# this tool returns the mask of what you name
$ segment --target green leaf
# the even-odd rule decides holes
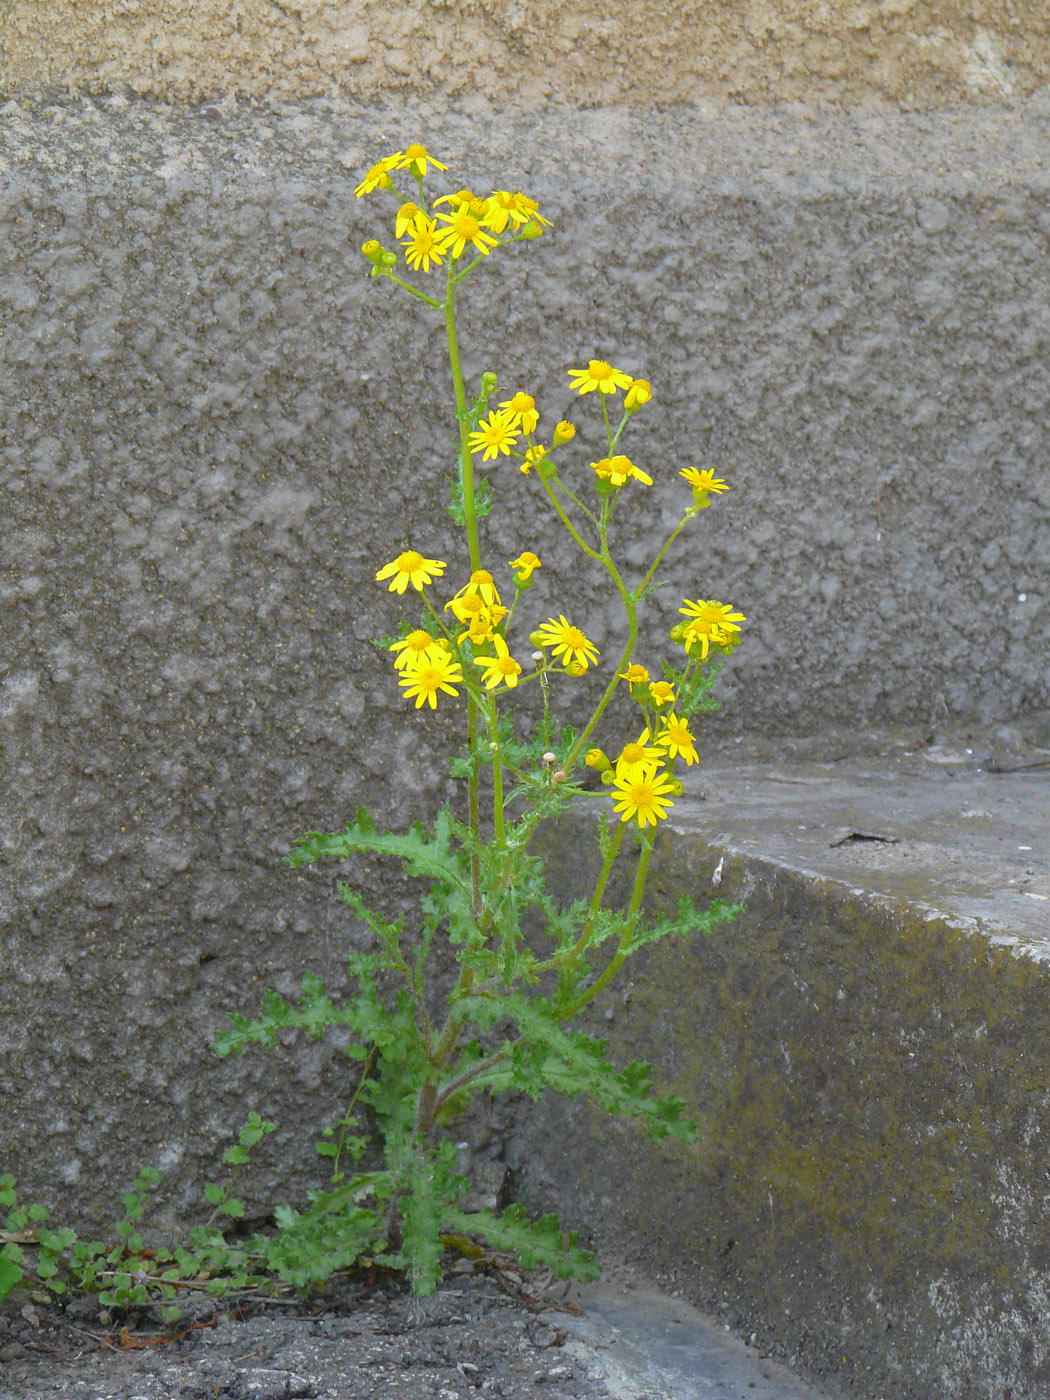
[[[204,1186],[204,1194],[209,1203],[214,1206],[218,1206],[223,1202],[225,1195],[224,1189],[216,1183],[210,1182],[206,1182]]]
[[[578,1246],[576,1233],[564,1234],[553,1213],[531,1221],[520,1205],[510,1204],[498,1218],[489,1208],[476,1212],[446,1211],[445,1221],[452,1228],[467,1234],[480,1234],[491,1249],[513,1253],[525,1268],[545,1266],[558,1277],[592,1280],[599,1276],[600,1270],[592,1254]]]
[[[245,1204],[239,1199],[231,1197],[220,1208],[222,1213],[234,1219],[240,1219],[244,1217],[245,1213]]]
[[[5,1248],[4,1252],[0,1252],[0,1300],[4,1297],[21,1282],[24,1276],[22,1271],[9,1255]]]

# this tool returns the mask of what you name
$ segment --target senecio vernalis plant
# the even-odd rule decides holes
[[[644,920],[641,907],[656,832],[682,788],[675,769],[698,762],[690,719],[706,707],[719,659],[736,646],[744,616],[718,600],[684,599],[671,639],[678,651],[656,680],[637,657],[640,602],[656,587],[655,574],[678,536],[727,486],[714,472],[685,466],[682,515],[639,578],[629,581],[610,549],[610,528],[622,494],[644,489],[653,479],[622,451],[623,432],[652,399],[651,387],[596,357],[568,374],[582,406],[600,407],[606,453],[583,468],[568,463],[576,427],[564,420],[546,437],[533,396],[486,373],[475,395],[464,384],[456,317],[459,288],[475,271],[518,244],[533,243],[551,224],[531,197],[499,188],[483,198],[464,188],[428,199],[427,184],[447,168],[418,143],[378,161],[354,193],[394,200],[394,230],[416,282],[398,273],[399,256],[374,238],[361,247],[372,277],[421,301],[444,321],[459,439],[450,513],[465,536],[466,567],[450,586],[446,561],[430,556],[422,520],[411,546],[376,570],[375,581],[418,609],[384,645],[392,662],[390,680],[413,709],[459,707],[465,738],[451,770],[465,782],[465,812],[442,811],[433,825],[395,834],[379,829],[363,809],[343,831],[300,838],[289,859],[294,866],[366,853],[399,858],[407,874],[428,881],[416,920],[387,921],[346,883],[339,895],[373,933],[378,952],[349,954],[356,995],[338,1008],[312,975],[294,1007],[271,993],[262,1018],[235,1021],[218,1046],[223,1053],[273,1039],[285,1027],[300,1026],[316,1035],[335,1023],[350,1028],[349,1056],[362,1064],[352,1103],[320,1148],[336,1164],[330,1191],[316,1195],[311,1209],[352,1252],[391,1259],[407,1271],[416,1294],[433,1291],[448,1238],[474,1235],[564,1275],[591,1271],[593,1262],[551,1218],[530,1222],[521,1209],[467,1211],[455,1144],[448,1130],[477,1092],[589,1093],[604,1110],[641,1119],[652,1137],[696,1135],[679,1097],[654,1094],[649,1064],[610,1065],[605,1042],[570,1026],[640,948],[670,935],[710,929],[737,910],[717,900],[702,912],[684,897],[673,916]],[[603,576],[624,609],[623,649],[610,667],[567,609],[545,619],[532,616],[527,602],[540,559],[531,533],[507,564],[487,558],[479,523],[493,506],[488,480],[476,473],[480,463],[510,461],[535,482],[558,525]],[[599,772],[613,802],[595,825],[602,864],[591,897],[560,908],[545,891],[542,860],[531,849],[542,823],[587,794],[575,777],[582,766]],[[581,686],[604,669],[598,696],[580,732],[555,725],[560,688]],[[610,757],[592,741],[616,691],[625,685],[638,712]],[[436,1016],[429,956],[439,941],[452,946],[459,971]],[[605,896],[615,862],[625,847],[633,848],[634,876],[627,908],[606,907]],[[529,687],[539,688],[542,718],[523,734],[512,718],[517,700]],[[344,1173],[343,1163],[361,1165],[370,1130],[383,1144],[380,1167]],[[384,1000],[379,982],[392,976],[397,990]]]
[[[390,660],[389,684],[413,710],[456,707],[463,716],[463,744],[451,771],[465,783],[465,803],[401,834],[379,829],[363,808],[342,832],[301,837],[288,859],[293,866],[365,855],[393,857],[425,884],[416,918],[385,919],[348,883],[337,884],[340,897],[373,934],[373,950],[348,954],[352,995],[337,1005],[316,975],[307,975],[295,1003],[268,992],[259,1017],[236,1016],[214,1048],[223,1055],[275,1043],[291,1027],[315,1036],[340,1026],[357,1069],[340,1119],[323,1127],[318,1152],[330,1162],[330,1180],[302,1209],[276,1208],[276,1233],[229,1237],[219,1226],[246,1213],[231,1184],[205,1187],[214,1214],[181,1251],[146,1255],[132,1225],[121,1232],[134,1248],[93,1246],[70,1263],[75,1280],[95,1269],[117,1306],[158,1297],[174,1315],[176,1291],[201,1286],[212,1293],[259,1287],[270,1277],[302,1289],[362,1260],[404,1270],[418,1296],[436,1288],[446,1246],[477,1250],[470,1237],[562,1276],[595,1276],[594,1260],[550,1216],[531,1221],[521,1208],[469,1210],[452,1127],[478,1092],[588,1093],[605,1112],[637,1118],[652,1137],[695,1138],[681,1098],[654,1093],[649,1064],[611,1065],[606,1042],[571,1026],[635,953],[662,938],[712,929],[739,909],[717,900],[701,911],[683,896],[674,915],[643,918],[643,897],[656,834],[682,788],[677,770],[698,763],[692,717],[715,706],[708,693],[746,618],[726,603],[685,597],[657,678],[639,659],[639,611],[673,542],[728,487],[712,470],[682,467],[682,516],[636,578],[613,557],[609,531],[622,497],[652,486],[652,477],[622,452],[622,437],[653,397],[651,386],[596,357],[568,372],[581,409],[600,412],[605,454],[588,464],[572,461],[576,426],[562,420],[547,434],[533,395],[486,372],[475,395],[463,383],[455,301],[466,278],[516,245],[534,242],[552,225],[531,197],[499,188],[483,198],[464,188],[428,199],[426,183],[447,168],[417,143],[374,164],[354,193],[395,200],[394,235],[416,280],[400,275],[398,255],[373,238],[361,247],[372,277],[421,301],[444,321],[459,441],[449,512],[465,537],[465,565],[445,583],[450,564],[432,556],[421,520],[402,553],[377,568],[375,581],[416,609],[382,645]],[[623,608],[623,643],[611,665],[570,613],[536,617],[528,603],[543,546],[530,530],[510,562],[488,558],[479,524],[493,507],[488,478],[476,474],[478,461],[518,467]],[[541,825],[580,799],[595,800],[579,781],[589,768],[599,775],[610,796],[594,826],[601,866],[591,895],[563,908],[545,891],[542,861],[533,848]],[[224,1158],[235,1175],[274,1126],[253,1114]],[[624,687],[637,713],[605,751],[594,742],[612,701]],[[564,691],[591,685],[597,699],[579,731],[556,722]],[[617,907],[608,891],[617,857],[634,861],[627,907]],[[158,1174],[147,1172],[125,1200],[138,1213]],[[42,1257],[51,1277],[66,1239],[49,1235]],[[531,686],[540,693],[532,709],[517,704]],[[9,1251],[7,1287],[23,1257]],[[0,1204],[17,1204],[9,1177]]]

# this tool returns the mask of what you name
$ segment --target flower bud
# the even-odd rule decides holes
[[[529,635],[529,640],[532,645],[537,648],[542,648],[544,644],[544,636],[541,630],[537,630]],[[542,661],[543,654],[540,650],[536,652],[533,657],[534,661],[538,655]]]
[[[601,782],[605,785],[612,785],[615,781],[615,769],[611,767],[601,773]]]
[[[557,467],[553,460],[547,456],[543,456],[535,465],[537,473],[543,480],[553,480],[557,475]]]
[[[486,372],[481,376],[480,387],[482,396],[488,397],[494,390],[498,381],[498,375],[492,372]]]
[[[605,753],[599,748],[596,747],[589,750],[585,756],[585,763],[587,767],[591,768],[603,773],[611,767],[611,762]]]
[[[537,239],[542,236],[543,232],[542,226],[534,220],[531,220],[524,225],[521,231],[521,237],[531,241]]]
[[[688,634],[688,628],[687,624],[681,623],[674,626],[670,632],[670,637],[671,641],[677,644],[683,644]]]
[[[565,421],[561,421],[555,426],[553,437],[553,442],[556,447],[572,440],[576,433],[576,428],[571,422]]]
[[[382,246],[376,239],[369,239],[361,247],[361,253],[368,259],[374,262],[378,256],[383,251]]]
[[[665,790],[669,793],[678,796],[683,794],[684,790],[684,784],[678,779],[671,779]]]

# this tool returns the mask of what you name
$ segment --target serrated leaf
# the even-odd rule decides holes
[[[513,1253],[525,1269],[544,1265],[558,1277],[592,1280],[599,1276],[600,1270],[592,1254],[578,1245],[576,1233],[565,1235],[553,1213],[532,1221],[520,1205],[510,1204],[498,1218],[490,1208],[475,1212],[446,1211],[445,1219],[450,1226],[465,1233],[479,1233],[492,1249]]]

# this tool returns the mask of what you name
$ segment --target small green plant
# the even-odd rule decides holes
[[[341,832],[307,834],[294,844],[292,866],[368,855],[392,858],[423,885],[417,916],[388,921],[349,883],[338,883],[338,895],[373,935],[374,951],[349,953],[352,996],[336,1005],[317,976],[306,975],[297,1002],[269,993],[257,1018],[236,1017],[215,1048],[223,1055],[275,1042],[290,1027],[318,1037],[337,1025],[349,1032],[348,1056],[360,1066],[348,1111],[318,1146],[333,1166],[329,1191],[316,1194],[305,1214],[278,1213],[286,1241],[348,1259],[357,1251],[404,1268],[416,1294],[428,1294],[438,1283],[443,1242],[453,1233],[473,1235],[563,1275],[591,1273],[594,1262],[549,1218],[531,1222],[521,1210],[468,1212],[450,1129],[477,1093],[588,1093],[605,1112],[637,1118],[652,1136],[691,1140],[695,1132],[679,1097],[655,1094],[649,1064],[612,1065],[605,1042],[571,1025],[636,952],[659,939],[712,929],[738,911],[718,900],[701,911],[683,897],[674,916],[646,920],[641,909],[656,831],[682,788],[674,768],[698,761],[690,718],[714,704],[709,695],[720,661],[738,642],[743,615],[717,601],[685,599],[671,637],[680,659],[663,663],[657,680],[636,659],[640,605],[659,584],[656,573],[683,530],[727,485],[710,470],[680,470],[688,489],[680,518],[633,581],[613,555],[609,533],[622,496],[652,484],[652,478],[621,452],[621,435],[652,397],[651,386],[596,358],[571,371],[571,388],[599,405],[605,451],[581,474],[564,465],[577,428],[560,421],[545,442],[536,437],[541,418],[533,396],[517,388],[495,406],[497,375],[483,374],[477,395],[467,395],[455,319],[458,289],[490,256],[539,239],[550,224],[531,198],[501,189],[482,199],[467,189],[426,200],[427,177],[446,169],[419,144],[376,163],[356,190],[358,198],[379,191],[396,197],[395,234],[422,285],[399,276],[397,254],[371,239],[362,246],[373,276],[422,301],[444,321],[457,429],[457,461],[449,512],[464,534],[467,578],[449,597],[433,597],[448,564],[410,547],[375,572],[392,593],[417,597],[420,613],[385,640],[398,686],[417,709],[463,701],[463,745],[451,768],[465,785],[464,811],[442,810],[433,824],[396,833],[380,829],[363,807]],[[562,686],[579,686],[599,665],[598,647],[564,614],[528,621],[528,597],[540,559],[529,545],[507,565],[513,595],[508,607],[486,562],[479,522],[496,506],[498,492],[475,473],[479,465],[509,459],[534,480],[556,523],[604,576],[624,615],[623,646],[579,732],[554,721]],[[614,803],[594,824],[602,864],[592,896],[562,908],[545,892],[543,863],[532,848],[542,824],[588,794],[576,778],[581,763],[599,773]],[[591,739],[621,685],[638,709],[637,725],[611,760]],[[626,908],[608,907],[605,896],[616,860],[632,847],[635,875]],[[439,942],[453,948],[459,973],[438,998],[432,956]],[[533,686],[541,692],[542,716],[530,731],[513,717],[514,701]],[[444,272],[443,294],[424,289],[430,272]],[[373,1139],[379,1144],[379,1167],[362,1169]],[[415,183],[413,200],[397,188],[402,176]]]
[[[376,581],[419,605],[381,645],[393,660],[393,682],[417,710],[462,701],[462,746],[449,763],[464,786],[463,806],[399,833],[381,829],[362,807],[342,831],[303,835],[288,857],[293,866],[365,856],[391,859],[422,886],[416,914],[389,921],[347,881],[336,885],[341,899],[372,935],[372,950],[349,952],[350,996],[336,1003],[320,979],[308,973],[292,1002],[270,991],[256,1017],[235,1016],[214,1047],[220,1056],[276,1045],[288,1029],[319,1037],[339,1026],[356,1071],[340,1120],[322,1130],[318,1151],[328,1164],[329,1181],[298,1207],[277,1206],[272,1230],[246,1235],[236,1176],[274,1126],[253,1114],[225,1155],[228,1183],[206,1183],[211,1216],[179,1249],[147,1249],[139,1226],[157,1171],[143,1171],[127,1194],[113,1242],[79,1242],[72,1230],[49,1231],[44,1206],[20,1207],[12,1178],[1,1178],[0,1297],[19,1285],[55,1296],[71,1286],[96,1292],[105,1309],[157,1304],[170,1320],[188,1292],[226,1295],[284,1286],[305,1290],[356,1264],[404,1270],[418,1296],[437,1287],[443,1250],[473,1237],[563,1277],[596,1275],[595,1262],[551,1215],[532,1221],[520,1207],[469,1210],[452,1129],[478,1093],[588,1094],[604,1112],[636,1118],[653,1138],[695,1138],[681,1098],[655,1092],[651,1065],[611,1063],[608,1043],[573,1025],[636,953],[661,939],[712,930],[739,910],[717,899],[702,910],[683,897],[672,915],[646,918],[642,906],[656,833],[683,787],[675,770],[698,762],[692,718],[715,705],[708,692],[738,641],[743,615],[719,601],[685,598],[656,680],[637,659],[642,602],[661,584],[656,575],[681,532],[728,487],[712,470],[685,466],[681,516],[634,578],[614,556],[610,530],[623,498],[652,485],[652,477],[621,451],[621,436],[654,395],[650,384],[595,358],[570,373],[570,388],[600,408],[601,456],[582,468],[569,462],[577,427],[563,420],[541,441],[536,400],[519,388],[493,406],[499,380],[488,372],[469,396],[462,374],[455,308],[459,287],[492,256],[539,239],[550,224],[528,196],[499,189],[483,199],[464,189],[426,201],[425,181],[444,166],[415,144],[375,164],[355,191],[396,196],[395,234],[416,277],[444,272],[441,296],[398,275],[398,256],[373,239],[362,246],[373,277],[418,299],[444,320],[458,445],[448,513],[463,533],[465,582],[442,600],[434,594],[449,565],[412,546],[376,569]],[[565,615],[529,617],[529,594],[541,562],[530,539],[507,566],[509,606],[487,564],[480,523],[498,503],[498,493],[475,469],[507,460],[530,478],[554,521],[604,579],[624,614],[622,644],[578,730],[557,721],[563,694],[602,672],[598,646]],[[599,775],[612,800],[593,823],[601,866],[591,895],[563,908],[548,894],[535,842],[544,823],[591,795],[579,780],[581,767]],[[621,687],[637,714],[611,759],[592,739]],[[621,908],[608,894],[617,860],[633,860],[630,894]],[[515,703],[530,690],[540,693],[534,720]],[[397,190],[402,177],[415,182],[415,200]]]

